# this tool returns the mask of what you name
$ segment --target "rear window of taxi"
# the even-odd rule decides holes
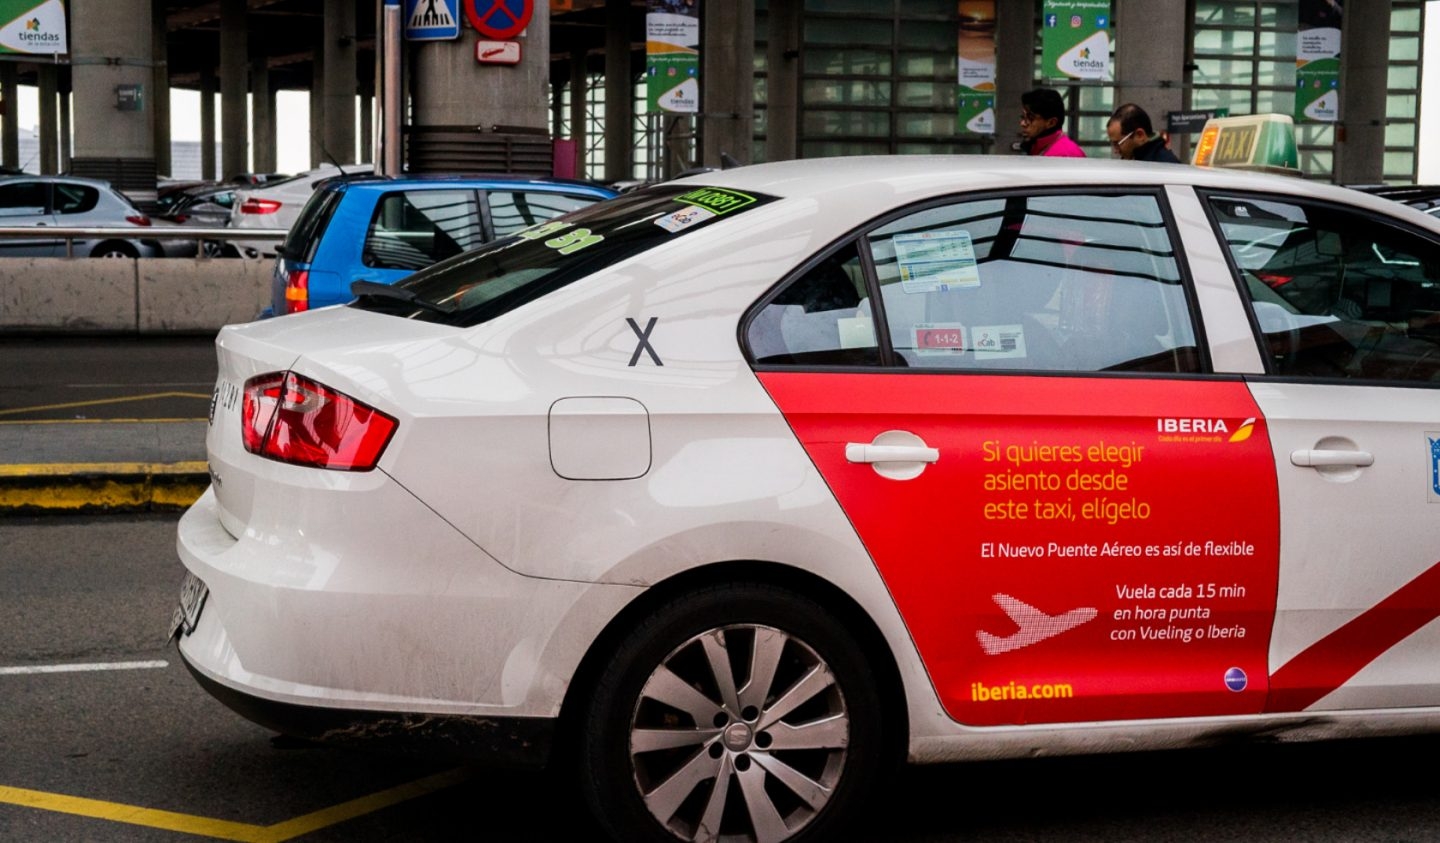
[[[726,189],[670,185],[646,189],[605,201],[526,229],[425,269],[396,284],[396,296],[373,290],[353,303],[353,307],[415,319],[465,327],[481,324],[609,266],[775,200],[771,196]]]

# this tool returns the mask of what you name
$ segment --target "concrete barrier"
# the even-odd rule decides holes
[[[212,332],[227,324],[253,320],[269,302],[273,260],[180,258],[132,259],[64,258],[0,258],[0,331],[42,333],[131,333]]]

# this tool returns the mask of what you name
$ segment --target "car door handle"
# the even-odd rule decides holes
[[[1371,453],[1358,450],[1327,450],[1310,449],[1293,451],[1289,458],[1293,465],[1301,467],[1363,467],[1373,465],[1375,459]]]
[[[846,460],[852,463],[870,464],[877,463],[904,462],[911,463],[915,462],[934,463],[940,458],[938,449],[922,446],[900,445],[882,445],[862,443],[847,443],[845,450]]]

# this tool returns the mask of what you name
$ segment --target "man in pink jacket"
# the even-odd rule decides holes
[[[1020,131],[1023,138],[1020,147],[1026,154],[1034,156],[1067,157],[1086,157],[1082,149],[1061,130],[1065,115],[1064,103],[1059,93],[1053,89],[1038,88],[1021,95],[1022,111],[1020,122]]]

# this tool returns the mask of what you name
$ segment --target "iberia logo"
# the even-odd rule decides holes
[[[1232,428],[1233,423],[1220,418],[1156,418],[1156,432],[1160,434],[1159,440],[1163,442],[1223,442],[1236,443],[1248,440],[1253,433],[1256,419],[1251,416]]]
[[[40,21],[36,18],[32,18],[25,23],[26,29],[32,31],[38,31],[40,26]]]

